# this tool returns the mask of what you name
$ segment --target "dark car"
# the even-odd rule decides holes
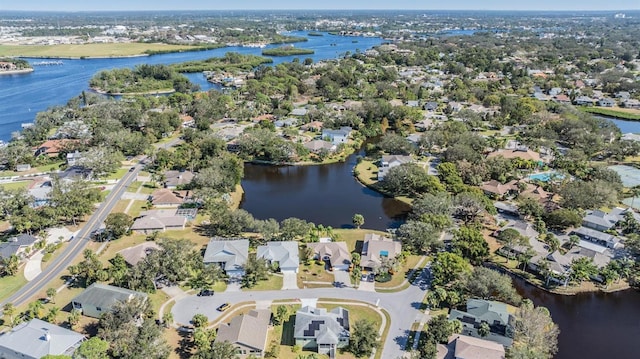
[[[229,303],[225,303],[221,305],[217,308],[217,312],[218,311],[222,312],[226,310],[230,307],[230,304]]]
[[[212,296],[214,295],[214,291],[212,290],[202,290],[196,295],[199,296]]]

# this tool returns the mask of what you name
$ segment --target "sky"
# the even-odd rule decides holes
[[[364,0],[324,0],[320,1],[296,0],[150,0],[24,0],[20,1],[0,0],[0,12],[4,10],[77,11],[174,10],[240,10],[313,9],[396,9],[435,10],[640,10],[640,0],[538,0],[531,1],[519,0]]]

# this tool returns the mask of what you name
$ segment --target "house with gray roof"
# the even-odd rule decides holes
[[[188,184],[192,181],[195,176],[193,172],[189,171],[181,171],[171,170],[169,171],[165,171],[164,174],[165,179],[164,183],[164,187],[170,189],[175,189],[179,186]]]
[[[393,168],[399,166],[403,164],[415,162],[411,156],[401,155],[383,155],[380,161],[380,165],[378,169],[378,181],[383,180],[386,175],[392,167]]]
[[[163,232],[166,230],[177,230],[184,229],[187,222],[187,217],[175,215],[173,216],[150,216],[144,216],[136,219],[132,225],[131,230],[143,234],[150,234],[154,232]]]
[[[265,258],[271,265],[277,264],[281,272],[292,272],[297,273],[299,264],[299,255],[298,242],[294,241],[277,241],[275,242],[268,242],[264,245],[257,247],[257,258]]]
[[[616,216],[609,214],[600,210],[595,210],[591,211],[587,211],[585,216],[582,221],[583,226],[589,228],[604,232],[614,227],[618,220]]]
[[[621,239],[613,235],[595,230],[585,227],[579,227],[571,232],[576,235],[582,239],[608,248],[614,248],[618,247]]]
[[[156,250],[160,250],[161,248],[156,242],[152,241],[147,241],[138,245],[120,250],[118,253],[124,258],[125,262],[131,266],[134,266],[144,259],[152,252]]]
[[[309,111],[305,108],[296,108],[292,110],[290,114],[292,116],[306,116],[308,112]]]
[[[205,265],[209,265],[214,264],[220,266],[230,278],[236,279],[241,277],[244,275],[244,271],[243,267],[247,260],[249,249],[249,239],[233,238],[227,238],[213,237],[207,246],[204,256],[204,261]]]
[[[230,342],[236,349],[236,356],[242,359],[250,356],[257,357],[264,357],[267,344],[267,337],[271,314],[270,310],[263,309],[261,310],[252,310],[245,314],[234,317],[228,324],[224,323],[219,326],[216,337],[215,342]]]
[[[348,270],[351,264],[351,254],[348,250],[346,242],[321,242],[317,243],[309,243],[306,245],[314,250],[314,258],[318,260],[329,261],[332,269],[344,271]]]
[[[490,333],[484,339],[498,343],[508,347],[512,345],[514,332],[515,321],[515,317],[508,312],[506,303],[477,299],[469,299],[467,302],[466,311],[452,309],[449,315],[449,320],[459,320],[462,324],[463,328],[461,334],[477,338],[481,337],[478,331],[483,322],[488,324],[490,328]]]
[[[318,139],[317,140],[313,140],[305,143],[302,145],[311,152],[314,153],[318,153],[322,151],[335,152],[337,148],[337,146],[331,142],[326,141]]]
[[[95,318],[100,318],[105,313],[111,310],[117,304],[123,302],[127,302],[135,298],[139,298],[143,300],[147,300],[147,294],[123,288],[100,283],[94,283],[73,299],[71,303],[73,308],[81,311],[83,315]]]
[[[602,107],[613,107],[616,105],[616,101],[610,98],[602,98],[597,101],[597,106]]]
[[[331,358],[335,358],[337,349],[346,347],[349,343],[350,334],[349,311],[341,307],[337,307],[329,311],[323,308],[317,308],[306,306],[296,312],[296,317],[294,325],[294,338],[297,346],[305,350],[317,350],[318,353],[327,355]]]
[[[379,267],[380,267],[384,258],[394,258],[401,253],[402,247],[401,242],[393,240],[392,238],[384,237],[380,235],[372,233],[365,234],[361,257],[361,265],[364,269],[373,271]]]
[[[353,130],[350,126],[344,126],[337,130],[331,129],[325,129],[323,128],[321,137],[324,139],[327,139],[336,145],[347,142]]]
[[[0,336],[0,358],[5,359],[39,359],[48,355],[65,355],[71,357],[75,351],[85,339],[84,335],[75,332],[38,319],[33,319],[28,322],[22,323]]]
[[[39,239],[35,237],[27,234],[20,234],[20,235],[9,238],[7,242],[0,242],[0,259],[10,258],[13,254],[20,258],[24,258],[32,247]]]

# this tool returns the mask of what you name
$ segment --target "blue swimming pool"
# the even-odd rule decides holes
[[[548,182],[554,174],[559,180],[563,177],[562,175],[558,175],[557,172],[553,171],[547,171],[549,172],[545,172],[529,175],[529,179],[531,180],[535,180],[543,182]]]

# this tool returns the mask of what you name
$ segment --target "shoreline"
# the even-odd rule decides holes
[[[12,70],[4,71],[0,71],[0,75],[11,75],[22,74],[26,74],[34,72],[34,69],[32,68],[28,69]]]
[[[15,58],[24,58],[45,59],[55,59],[72,60],[95,59],[110,59],[127,58],[146,57],[152,55],[146,54],[137,54],[133,55],[123,55],[101,56],[42,56],[44,55],[36,56],[12,56]]]
[[[174,89],[169,89],[154,91],[142,92],[120,93],[110,93],[106,91],[99,89],[94,88],[90,88],[89,87],[90,91],[103,95],[108,96],[134,96],[157,95],[165,95],[174,93],[177,91]]]

